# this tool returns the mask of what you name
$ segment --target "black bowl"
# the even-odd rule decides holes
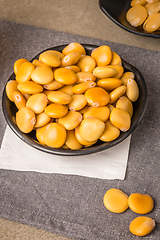
[[[119,137],[115,140],[111,142],[107,143],[100,141],[100,140],[95,144],[90,147],[81,149],[79,150],[75,150],[61,149],[53,148],[42,145],[36,140],[35,131],[30,132],[32,133],[26,134],[20,131],[16,124],[15,118],[17,110],[17,109],[14,103],[9,100],[6,94],[6,85],[3,91],[2,104],[3,113],[7,123],[14,133],[23,141],[33,147],[44,152],[46,152],[52,154],[76,156],[94,153],[104,150],[108,149],[118,144],[128,137],[134,130],[137,127],[143,116],[146,108],[147,100],[147,89],[146,84],[143,77],[139,71],[138,69],[126,62],[127,61],[122,60],[123,68],[124,66],[125,71],[130,71],[134,73],[135,75],[135,79],[139,87],[140,92],[139,99],[133,104],[134,110],[134,115],[133,113],[131,128],[126,132],[121,133]],[[92,50],[98,47],[99,46],[92,45],[82,44],[86,50],[88,56],[89,55],[90,55]],[[68,46],[66,45],[60,45],[62,46],[57,46],[49,49],[45,49],[44,51],[54,49],[52,50],[62,51],[65,46]],[[15,79],[15,74],[13,73],[10,77],[7,82],[12,79]],[[38,59],[40,52],[38,55],[34,57],[34,59]]]
[[[153,33],[149,33],[144,30],[142,26],[136,27],[131,26],[129,22],[126,19],[126,14],[130,7],[130,4],[131,0],[99,0],[99,4],[100,8],[108,18],[109,18],[115,23],[122,28],[132,33],[137,34],[143,36],[158,38],[160,38],[160,30],[158,30]]]

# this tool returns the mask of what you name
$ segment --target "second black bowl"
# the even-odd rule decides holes
[[[144,30],[142,26],[138,27],[134,27],[130,25],[130,24],[126,19],[126,14],[130,7],[130,4],[131,0],[99,0],[99,4],[100,8],[108,18],[109,18],[116,24],[120,27],[129,32],[143,36],[158,38],[160,38],[160,30],[153,33],[149,33],[145,31]]]

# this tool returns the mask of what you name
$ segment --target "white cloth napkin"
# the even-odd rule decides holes
[[[24,171],[33,171],[47,173],[54,173],[67,174],[78,175],[88,177],[104,179],[118,179],[123,180],[125,177],[126,170],[131,136],[119,144],[115,146],[110,149],[97,153],[91,155],[73,156],[63,156],[48,154],[33,148],[24,142],[16,136],[8,126],[7,127],[3,139],[1,148],[0,153],[0,168],[2,169]]]

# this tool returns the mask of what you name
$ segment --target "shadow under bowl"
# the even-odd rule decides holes
[[[130,4],[131,0],[99,0],[99,6],[103,13],[116,24],[120,27],[127,31],[132,33],[135,34],[143,36],[156,38],[160,38],[160,30],[158,30],[153,33],[149,33],[144,30],[142,26],[136,27],[131,26],[129,22],[126,19],[126,14],[130,7]]]
[[[16,119],[16,112],[18,111],[14,103],[9,100],[6,94],[6,84],[3,91],[2,102],[2,107],[3,113],[7,123],[13,132],[23,141],[32,147],[47,153],[68,156],[76,156],[90,154],[102,151],[110,148],[118,144],[128,137],[136,128],[140,122],[144,114],[146,108],[147,102],[147,89],[145,81],[142,75],[137,68],[136,68],[122,59],[122,64],[125,71],[132,71],[135,75],[135,79],[138,85],[140,93],[137,102],[133,103],[134,113],[132,118],[131,127],[127,132],[122,132],[118,138],[111,142],[106,143],[99,140],[97,143],[87,148],[83,148],[79,150],[75,150],[55,148],[48,147],[43,145],[38,142],[36,138],[36,134],[35,130],[27,134],[21,132],[19,128],[17,127],[15,117]],[[39,55],[43,52],[47,50],[56,50],[61,52],[66,45],[57,46],[52,48],[46,49],[34,57],[31,61],[31,63],[34,59],[38,59]],[[82,44],[86,50],[87,55],[91,55],[92,50],[99,46],[87,44]],[[11,80],[15,79],[15,74],[13,73],[9,78],[7,82]]]

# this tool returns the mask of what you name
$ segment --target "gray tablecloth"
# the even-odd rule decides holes
[[[148,106],[144,117],[140,124],[132,135],[127,172],[126,177],[124,181],[112,180],[101,180],[84,177],[55,174],[47,174],[31,172],[20,172],[0,169],[0,217],[30,225],[68,237],[75,239],[98,240],[98,239],[111,240],[109,239],[118,240],[139,239],[129,232],[129,223],[139,215],[129,210],[121,214],[113,214],[106,209],[103,204],[103,197],[105,193],[109,188],[116,187],[122,190],[128,194],[135,192],[147,193],[151,195],[155,201],[155,207],[153,211],[146,215],[154,218],[157,224],[155,230],[144,239],[160,239],[160,212],[160,139],[160,122],[159,124],[160,109],[159,105],[160,99],[160,52],[156,52],[123,45],[105,41],[95,39],[44,29],[34,27],[5,21],[0,21],[0,93],[0,101],[5,83],[13,71],[13,63],[19,58],[23,58],[31,59],[39,52],[47,48],[76,41],[82,43],[95,44],[99,45],[106,44],[110,46],[112,50],[117,52],[124,59],[139,69],[144,77],[147,84],[148,92]],[[2,140],[6,125],[3,115],[1,106],[0,121],[0,127],[1,131],[0,140]]]

